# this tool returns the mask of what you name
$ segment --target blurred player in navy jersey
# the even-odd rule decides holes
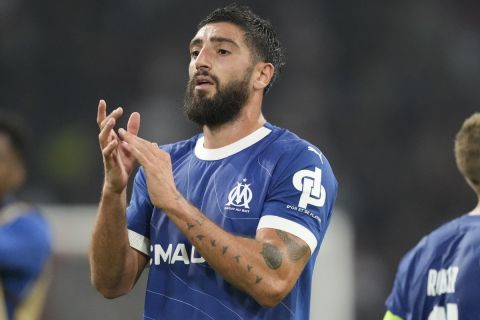
[[[190,53],[189,78],[185,96],[185,114],[202,128],[204,132],[187,140],[159,147],[155,144],[139,137],[140,115],[134,112],[130,117],[126,129],[113,130],[123,111],[120,107],[107,114],[105,102],[100,100],[97,119],[100,129],[99,140],[105,167],[105,179],[91,246],[90,259],[93,285],[106,297],[113,298],[129,292],[146,266],[150,263],[143,319],[239,319],[302,320],[309,319],[311,285],[315,260],[329,223],[337,191],[337,183],[327,159],[319,149],[292,133],[268,123],[262,115],[262,100],[284,64],[282,48],[269,22],[252,13],[248,8],[234,5],[216,10],[201,22],[189,46]],[[126,187],[136,161],[142,166],[135,176],[132,198],[127,208]]]
[[[47,263],[51,253],[51,237],[49,225],[38,209],[16,198],[15,192],[22,187],[26,177],[25,154],[25,141],[22,130],[11,121],[0,115],[0,319],[17,320],[34,320],[40,318],[49,278]]]
[[[399,266],[392,291],[386,302],[387,312],[383,320],[460,320],[480,320],[480,306],[479,302],[480,290],[480,153],[480,113],[476,113],[466,120],[456,136],[455,143],[455,155],[458,168],[479,199],[476,207],[471,211],[445,224],[426,236],[411,250],[402,259]]]

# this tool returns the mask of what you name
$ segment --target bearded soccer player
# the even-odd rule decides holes
[[[91,246],[90,259],[93,285],[108,299],[129,293],[150,260],[149,275],[145,300],[144,319],[291,319],[302,320],[309,319],[310,294],[314,263],[329,223],[337,191],[337,183],[327,159],[318,148],[288,131],[268,123],[262,115],[261,107],[264,96],[277,76],[284,62],[282,50],[270,23],[254,14],[246,7],[232,5],[214,11],[200,23],[190,45],[189,80],[185,96],[185,111],[188,118],[200,125],[203,132],[187,140],[160,147],[139,137],[140,115],[132,112],[125,130],[114,131],[114,125],[123,112],[119,107],[107,115],[105,102],[101,99],[98,108],[99,139],[105,166],[105,179]],[[136,160],[141,166],[135,177],[132,196],[128,208],[126,202],[126,185]]]
[[[455,155],[458,168],[478,198],[477,206],[471,211],[445,224],[426,236],[410,251],[402,259],[399,266],[392,291],[386,302],[387,312],[383,320],[476,320],[480,319],[480,306],[479,302],[480,288],[480,174],[480,113],[476,113],[466,120],[456,136],[455,143]]]

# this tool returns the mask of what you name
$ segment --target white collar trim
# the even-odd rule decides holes
[[[262,127],[243,138],[233,143],[223,147],[215,149],[208,149],[204,147],[204,136],[201,136],[197,141],[195,147],[195,154],[199,159],[204,160],[218,160],[223,159],[239,152],[251,146],[257,142],[261,140],[271,133],[271,129],[264,127]]]

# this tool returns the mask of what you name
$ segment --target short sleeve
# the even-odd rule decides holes
[[[0,271],[5,272],[17,272],[34,275],[38,274],[46,261],[51,254],[51,230],[45,218],[38,212],[33,211],[21,215],[14,220],[0,227]]]
[[[384,316],[383,320],[402,320],[404,319],[392,313],[391,311],[387,310],[386,314]]]
[[[415,255],[415,251],[411,249],[402,259],[399,265],[395,278],[393,288],[385,303],[386,308],[391,312],[396,315],[402,318],[405,318],[409,311],[408,308],[408,290],[409,292],[408,279],[409,271],[412,263],[412,259],[413,259]]]
[[[337,190],[337,182],[327,159],[318,149],[306,143],[302,142],[288,148],[280,158],[272,174],[272,182],[265,201],[262,215],[257,229],[266,228],[273,228],[288,232],[304,240],[309,246],[312,253],[322,241],[330,221],[332,209],[336,198]]]
[[[143,167],[140,167],[134,179],[132,195],[129,205],[127,208],[127,216],[128,234],[130,245],[133,248],[143,253],[148,256],[150,251],[150,223],[151,217],[154,207],[149,199]]]

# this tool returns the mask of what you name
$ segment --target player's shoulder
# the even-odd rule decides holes
[[[304,163],[321,167],[331,169],[329,161],[323,152],[315,145],[307,140],[300,137],[296,134],[286,129],[274,126],[274,125],[267,123],[266,127],[272,130],[273,137],[271,142],[265,150],[263,155],[285,160],[289,163]]]
[[[296,151],[300,151],[310,146],[317,148],[315,146],[304,139],[301,138],[296,134],[284,128],[278,127],[267,122],[264,126],[272,131],[273,140],[270,145],[269,144],[270,149],[275,149],[277,152],[282,153]]]
[[[433,242],[443,242],[448,239],[454,237],[462,236],[469,232],[473,230],[475,231],[480,228],[480,216],[474,216],[467,214],[465,214],[444,223],[435,229],[426,236],[424,241],[418,244],[420,246],[424,246],[428,245]]]
[[[480,244],[480,216],[474,215],[464,214],[443,224],[431,232],[426,238],[424,246],[427,247],[441,248],[446,247],[453,249],[453,247],[459,246],[465,244],[466,242]]]
[[[5,224],[9,222],[18,221],[23,223],[28,222],[45,222],[46,220],[41,212],[40,208],[29,203],[24,201],[15,200],[2,207],[0,211],[0,224]]]
[[[18,239],[24,239],[29,241],[35,250],[50,250],[51,240],[51,230],[49,222],[40,208],[27,202],[19,201],[14,201],[1,208],[0,213],[0,227],[9,226],[3,230],[8,230],[8,232],[13,232]]]
[[[427,260],[435,257],[436,255],[445,253],[447,249],[452,250],[454,245],[458,245],[463,241],[475,241],[480,245],[480,217],[465,214],[442,224],[423,237],[401,260],[404,265],[415,264],[418,259]]]

